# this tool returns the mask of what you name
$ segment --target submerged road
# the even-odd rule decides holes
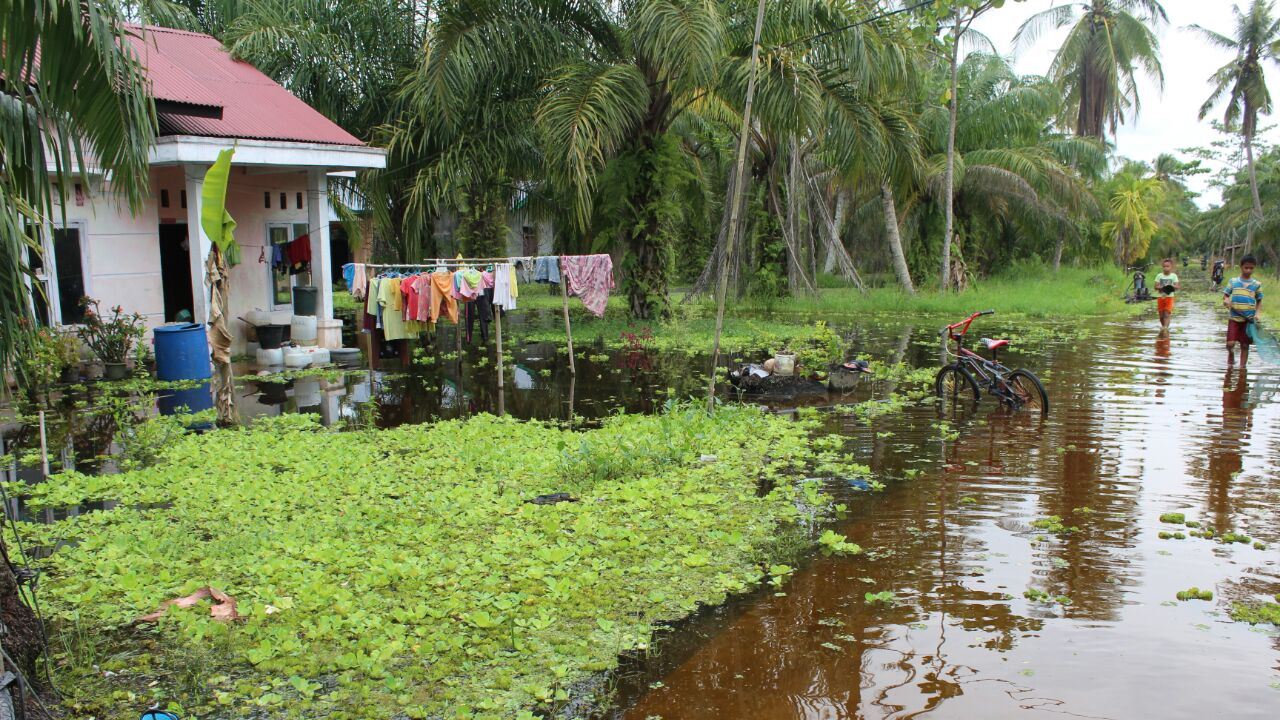
[[[762,592],[688,626],[662,643],[661,656],[624,686],[618,716],[632,720],[912,718],[1274,718],[1280,710],[1280,641],[1275,628],[1233,622],[1226,614],[1232,602],[1269,600],[1280,588],[1280,369],[1255,361],[1247,375],[1226,372],[1222,321],[1209,306],[1182,303],[1169,339],[1158,338],[1154,310],[1139,319],[1095,324],[1088,339],[1014,358],[1044,376],[1054,407],[1048,420],[1010,415],[989,402],[948,429],[932,407],[918,407],[865,428],[851,420],[835,429],[850,436],[858,455],[890,486],[884,493],[851,497],[851,516],[837,528],[868,552],[856,558],[817,558],[796,574],[779,595]],[[1158,533],[1191,531],[1159,520],[1171,511],[1218,530],[1248,534],[1251,543],[1225,545],[1201,538],[1161,539]],[[1213,590],[1213,601],[1176,601],[1175,594],[1192,586]],[[893,604],[868,603],[866,593],[892,591]],[[913,340],[926,344],[937,330],[921,329]]]

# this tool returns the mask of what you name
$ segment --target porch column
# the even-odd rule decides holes
[[[204,176],[208,169],[208,165],[183,164],[187,202],[187,216],[188,248],[193,302],[192,313],[194,323],[207,324],[209,321],[209,291],[205,283],[205,262],[212,248],[212,241],[204,232],[201,223],[202,191]]]
[[[331,265],[329,216],[330,210],[327,175],[323,169],[308,170],[307,189],[307,221],[311,245],[312,269],[312,282],[318,289],[318,302],[316,314],[318,320],[329,320],[333,318],[333,295]]]

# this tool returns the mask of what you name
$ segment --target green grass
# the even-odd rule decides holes
[[[1056,274],[1048,266],[1025,264],[1004,275],[977,280],[964,293],[943,293],[928,288],[910,296],[895,286],[874,288],[864,294],[851,287],[822,287],[817,296],[801,296],[766,300],[752,297],[729,299],[727,316],[757,315],[763,312],[806,315],[819,319],[833,315],[876,313],[963,316],[978,310],[995,309],[998,313],[1034,317],[1074,317],[1084,315],[1105,315],[1125,312],[1133,307],[1122,301],[1130,277],[1114,267],[1063,267]],[[519,298],[520,308],[560,312],[562,300],[559,294],[548,294],[544,287],[525,285]],[[678,317],[714,315],[714,303],[710,297],[701,297],[690,303],[683,303],[683,293],[672,294]],[[626,302],[619,291],[614,291],[605,318],[626,316]],[[576,324],[581,313],[581,302],[570,297],[569,305]]]
[[[620,652],[646,648],[655,626],[768,581],[784,583],[792,553],[814,543],[805,528],[829,505],[817,483],[794,480],[831,461],[832,451],[809,439],[810,426],[743,407],[726,407],[713,416],[691,406],[659,416],[614,416],[597,430],[579,431],[488,416],[380,431],[330,433],[303,415],[264,420],[250,430],[222,430],[167,442],[157,466],[116,475],[65,474],[35,489],[32,506],[61,506],[89,499],[115,499],[119,505],[45,526],[24,526],[29,544],[60,548],[43,562],[41,603],[51,623],[57,680],[73,716],[131,720],[152,701],[198,718],[405,717],[532,718],[531,710],[553,712],[576,682],[614,666]],[[236,597],[241,621],[225,624],[209,618],[208,604],[168,611],[157,626],[131,627],[134,618],[207,585]],[[553,491],[571,493],[579,501],[537,506],[526,501]],[[776,488],[761,496],[761,481]]]
[[[750,299],[738,304],[735,310],[770,310],[781,313],[803,313],[821,317],[842,314],[877,313],[936,315],[952,316],[959,319],[975,311],[995,309],[998,313],[1034,317],[1072,317],[1084,315],[1105,315],[1127,311],[1122,295],[1129,279],[1117,269],[1064,267],[1056,274],[1046,266],[1027,264],[1008,274],[976,281],[963,293],[942,293],[931,288],[910,295],[895,287],[875,288],[864,294],[853,288],[822,289],[817,297],[798,297],[772,302]]]
[[[1058,274],[1039,266],[1026,266],[1012,276],[983,280],[964,293],[922,292],[912,296],[893,288],[876,288],[864,294],[850,288],[823,289],[818,296],[791,297],[767,302],[753,297],[729,301],[722,338],[722,349],[729,353],[823,345],[829,329],[817,323],[884,322],[907,323],[915,320],[940,326],[979,310],[994,309],[1003,316],[1026,324],[1029,333],[1044,332],[1038,321],[1132,313],[1145,306],[1124,304],[1122,297],[1127,278],[1116,269],[1064,267]],[[709,298],[699,298],[686,304],[678,293],[673,299],[674,317],[664,322],[630,321],[623,296],[614,292],[604,318],[589,316],[575,297],[568,300],[575,341],[579,346],[600,343],[617,349],[631,344],[659,350],[698,353],[710,351],[714,330],[714,306]],[[519,299],[522,316],[510,331],[515,339],[564,343],[561,295],[548,293],[543,286],[525,286]]]

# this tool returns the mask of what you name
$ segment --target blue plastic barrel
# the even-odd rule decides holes
[[[206,382],[197,387],[177,390],[164,390],[157,396],[157,405],[161,415],[172,415],[181,410],[191,413],[195,413],[213,408],[213,404],[210,382]]]
[[[175,323],[154,328],[154,345],[157,379],[163,381],[202,379],[211,377],[210,351],[204,324],[184,323]]]

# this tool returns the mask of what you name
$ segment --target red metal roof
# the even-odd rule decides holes
[[[347,132],[248,63],[233,59],[217,39],[203,34],[151,26],[130,26],[130,39],[145,67],[154,99],[206,108],[221,108],[221,117],[208,117],[209,112],[186,113],[166,108],[158,109],[161,134],[278,140],[346,145],[365,145],[359,139]]]

